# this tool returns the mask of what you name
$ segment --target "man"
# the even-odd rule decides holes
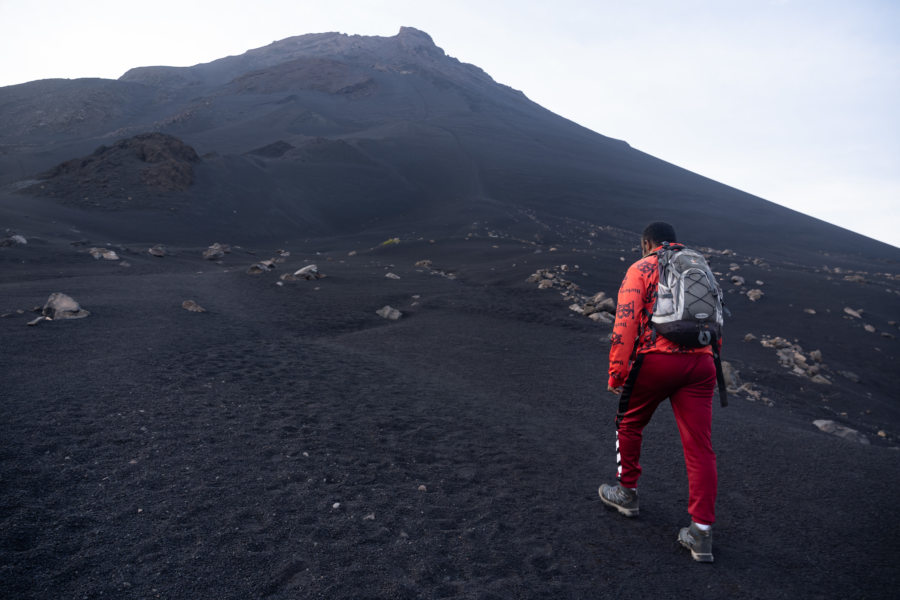
[[[712,531],[717,485],[716,459],[711,444],[712,395],[716,382],[716,371],[711,347],[690,348],[679,345],[658,334],[649,324],[655,304],[659,277],[657,252],[666,241],[673,247],[679,246],[673,226],[655,221],[644,230],[641,241],[643,258],[629,267],[618,294],[617,315],[611,338],[608,390],[621,397],[616,419],[617,433],[616,441],[618,472],[616,485],[601,484],[599,491],[602,502],[630,518],[639,514],[637,485],[641,470],[639,462],[643,430],[662,401],[669,397],[681,437],[689,484],[688,511],[692,518],[691,526],[680,529],[678,541],[690,550],[694,559],[701,562],[712,562]]]

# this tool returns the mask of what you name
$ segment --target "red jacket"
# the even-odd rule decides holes
[[[653,252],[631,265],[627,271],[618,293],[616,320],[610,337],[611,343],[609,359],[609,386],[614,388],[623,387],[636,355],[648,353],[703,353],[712,354],[711,347],[692,348],[681,346],[660,335],[654,336],[648,324],[656,301],[658,278],[658,258],[655,253],[662,247],[656,247]]]

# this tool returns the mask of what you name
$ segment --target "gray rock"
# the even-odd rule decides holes
[[[386,305],[380,309],[376,311],[376,314],[386,319],[391,320],[398,320],[402,315],[401,311],[390,306],[390,305]]]
[[[735,369],[731,363],[726,361],[721,361],[724,378],[728,391],[736,392],[742,385],[739,375],[739,371]]]
[[[812,423],[822,431],[850,441],[868,445],[870,443],[866,436],[862,434],[858,431],[836,423],[831,420],[816,420]]]
[[[216,242],[209,246],[203,253],[203,258],[207,260],[216,260],[224,257],[225,253],[230,253],[231,249],[230,246]]]
[[[18,234],[14,234],[0,240],[0,247],[7,247],[17,245],[26,245],[27,241],[25,237]]]
[[[759,289],[755,289],[747,290],[746,295],[751,301],[755,302],[762,298],[765,294]]]
[[[313,264],[310,264],[294,272],[293,275],[296,277],[301,277],[307,280],[316,279],[320,279],[323,275],[319,271],[317,265]]]
[[[599,323],[612,324],[614,320],[613,316],[609,313],[601,311],[599,312],[595,312],[589,315],[589,318]]]
[[[599,302],[594,305],[600,311],[612,314],[616,314],[616,301],[611,298],[606,298]]]
[[[98,248],[94,247],[89,249],[88,252],[95,260],[103,259],[108,260],[119,260],[119,257],[115,251],[105,248]]]
[[[185,300],[182,304],[182,308],[191,312],[203,313],[207,312],[207,310],[192,300]]]
[[[148,249],[148,253],[153,256],[158,257],[164,257],[167,253],[166,249],[163,245],[159,244]]]
[[[78,303],[71,297],[63,293],[56,292],[50,295],[41,312],[43,317],[47,320],[74,319],[82,318],[86,317],[90,314],[88,310],[83,310]]]
[[[855,318],[861,318],[861,311],[858,311],[848,307],[846,307],[842,310],[848,315]]]

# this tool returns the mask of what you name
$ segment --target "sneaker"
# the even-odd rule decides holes
[[[679,533],[678,540],[683,546],[689,549],[694,560],[700,562],[713,562],[712,545],[712,529],[704,531],[697,527],[696,523],[691,522],[690,527],[682,528]]]
[[[612,486],[606,484],[602,484],[599,489],[599,495],[602,502],[607,505],[617,509],[622,514],[627,517],[632,517],[637,516],[639,512],[638,495],[637,490],[632,490],[624,487],[619,484]]]

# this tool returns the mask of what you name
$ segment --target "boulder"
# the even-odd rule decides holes
[[[386,305],[380,309],[376,311],[376,314],[386,319],[391,320],[398,320],[402,315],[401,311],[390,306],[390,305]]]
[[[90,313],[80,307],[79,303],[69,296],[63,293],[57,292],[50,295],[41,312],[43,317],[48,320],[75,319],[87,317]]]
[[[119,260],[119,257],[115,251],[105,248],[98,248],[94,247],[89,249],[88,252],[95,260],[103,259],[108,260]]]
[[[206,313],[207,311],[206,309],[199,305],[193,300],[185,300],[182,304],[182,308],[191,312],[202,313]]]
[[[26,245],[27,241],[25,237],[21,235],[17,234],[13,234],[2,239],[0,239],[0,247],[7,247],[17,245]]]
[[[275,260],[265,260],[259,262],[252,265],[248,268],[247,273],[253,275],[258,275],[262,273],[270,271],[275,269]]]
[[[726,361],[722,361],[722,370],[727,390],[731,392],[736,392],[741,387],[741,383],[739,375],[739,371],[735,369],[731,363]]]
[[[589,318],[594,321],[600,323],[609,324],[613,324],[614,320],[613,316],[609,313],[600,311],[602,312],[595,312],[589,315]]]
[[[816,420],[812,423],[822,431],[850,441],[868,445],[870,443],[866,436],[862,434],[858,431],[836,423],[831,420]]]
[[[616,314],[616,301],[612,298],[605,298],[600,302],[595,304],[596,310],[612,314]]]
[[[207,260],[216,260],[224,257],[225,253],[230,253],[231,249],[228,245],[216,242],[209,246],[203,253],[203,258]]]
[[[318,269],[317,265],[313,264],[310,264],[300,269],[299,269],[293,273],[294,277],[303,278],[307,280],[318,279],[323,276]]]

